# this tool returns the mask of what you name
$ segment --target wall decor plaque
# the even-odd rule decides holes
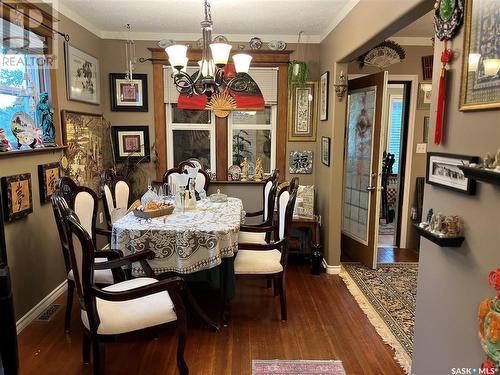
[[[24,217],[32,213],[33,211],[32,189],[31,184],[31,173],[25,173],[16,175],[1,177],[1,183],[4,206],[4,219],[7,221],[14,221]]]

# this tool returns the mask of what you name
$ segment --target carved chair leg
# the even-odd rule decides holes
[[[184,351],[186,343],[187,329],[187,318],[185,308],[180,297],[176,296],[174,298],[174,306],[176,306],[177,324],[178,337],[177,356],[177,365],[180,375],[188,375],[189,373],[188,367],[184,359]]]
[[[82,353],[83,363],[87,366],[90,362],[90,354],[91,344],[91,340],[89,336],[86,332],[83,333],[82,349]]]
[[[105,352],[104,343],[100,342],[98,337],[92,338],[93,368],[93,375],[105,375]]]
[[[286,302],[285,285],[284,274],[280,279],[276,280],[279,284],[280,297],[281,315],[281,319],[284,321],[288,320],[287,319],[287,307]]]
[[[65,314],[65,333],[68,334],[70,333],[71,318],[73,301],[74,291],[75,285],[74,281],[68,279],[67,282],[67,298]]]

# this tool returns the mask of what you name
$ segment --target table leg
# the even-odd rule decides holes
[[[220,326],[211,320],[201,308],[194,298],[188,286],[187,288],[186,286],[185,291],[188,303],[190,304],[194,311],[203,322],[211,329],[216,332],[220,332]]]

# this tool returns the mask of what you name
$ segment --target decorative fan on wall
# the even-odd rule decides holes
[[[401,62],[406,56],[405,50],[397,43],[391,40],[388,40],[383,42],[358,58],[361,67],[366,66],[364,65],[378,67],[379,69],[383,69],[391,65]]]

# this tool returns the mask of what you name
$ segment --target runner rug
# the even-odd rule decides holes
[[[417,285],[418,263],[391,263],[379,264],[377,270],[373,270],[358,263],[343,263],[340,275],[355,299],[385,343],[391,346],[395,352],[395,358],[408,375],[411,370],[411,363],[413,344]]]
[[[299,374],[302,375],[328,374],[339,375],[346,375],[346,374],[341,361],[327,360],[252,360],[252,375],[266,375],[270,374],[291,375]]]

